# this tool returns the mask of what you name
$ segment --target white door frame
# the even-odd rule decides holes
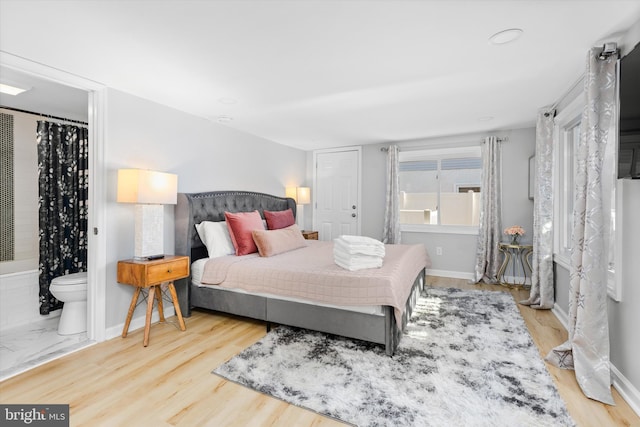
[[[312,218],[313,230],[317,230],[316,214],[317,202],[316,198],[317,190],[317,154],[327,154],[350,151],[356,151],[358,159],[358,175],[357,198],[358,213],[356,220],[357,235],[361,235],[362,198],[362,146],[349,146],[348,147],[344,147],[316,150],[313,151],[313,180],[312,203]]]
[[[90,167],[89,171],[88,252],[88,274],[87,335],[89,339],[100,342],[106,340],[106,231],[104,227],[105,221],[106,200],[105,157],[105,124],[106,86],[96,82],[38,63],[4,52],[0,51],[0,62],[3,66],[64,85],[88,91],[88,119],[90,148],[88,153]]]

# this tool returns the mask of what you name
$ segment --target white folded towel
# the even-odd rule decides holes
[[[380,268],[383,264],[383,258],[385,254],[384,244],[374,239],[361,236],[352,236],[344,235],[334,240],[334,246],[333,250],[334,258],[334,262],[341,267],[353,271],[370,268]]]
[[[334,254],[334,261],[338,266],[351,271],[362,270],[360,269],[378,268],[382,267],[383,263],[383,258],[379,257],[369,256],[365,255],[355,256],[342,256],[338,254]]]
[[[385,247],[383,243],[375,239],[362,236],[357,236],[343,235],[334,240],[334,247],[336,246],[340,248],[344,251],[351,254],[361,254],[378,256],[383,257],[385,256]]]
[[[383,245],[381,241],[366,236],[348,235],[342,235],[338,238],[349,243],[356,244],[382,245]]]

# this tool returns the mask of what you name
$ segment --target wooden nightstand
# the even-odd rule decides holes
[[[301,232],[304,238],[308,240],[318,240],[318,231],[316,231],[302,230]]]
[[[164,318],[161,285],[166,282],[169,290],[181,330],[186,330],[173,281],[189,276],[189,256],[166,256],[162,259],[150,260],[122,260],[117,263],[117,279],[119,283],[131,285],[136,288],[131,302],[121,337],[126,337],[133,313],[142,289],[148,287],[146,319],[143,344],[146,348],[149,341],[150,325],[154,301],[157,298],[160,321],[164,322]]]

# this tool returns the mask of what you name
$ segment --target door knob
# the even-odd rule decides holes
[[[351,216],[355,218],[356,216],[355,212],[354,214],[353,212]]]
[[[356,209],[356,205],[352,205],[352,209]]]

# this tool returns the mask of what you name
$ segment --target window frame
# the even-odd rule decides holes
[[[571,240],[573,217],[573,202],[575,198],[573,166],[569,177],[565,176],[568,163],[575,161],[573,147],[567,147],[567,132],[581,122],[584,105],[583,97],[576,97],[563,111],[556,116],[554,127],[554,156],[556,160],[554,167],[554,232],[553,261],[570,271],[571,269]],[[614,270],[607,269],[607,292],[609,297],[618,302],[621,300],[621,279],[619,274],[615,274],[616,270],[620,271],[621,249],[621,214],[622,186],[619,179],[612,181],[615,193],[615,199],[612,204],[615,210],[615,230],[611,238],[615,239],[614,244]],[[617,123],[612,123],[609,144],[614,144],[617,159]],[[569,194],[570,198],[562,197]]]
[[[446,148],[440,147],[436,148],[422,147],[405,150],[401,150],[399,162],[408,161],[419,158],[421,160],[437,160],[437,173],[439,178],[441,171],[441,160],[444,159],[467,155],[482,157],[481,145],[468,144],[469,145]],[[479,235],[479,225],[453,225],[431,224],[405,224],[401,223],[400,228],[401,232],[426,233],[474,235]],[[440,207],[440,198],[441,190],[440,185],[438,185],[438,207]],[[438,216],[438,222],[440,222],[440,216]],[[470,184],[464,183],[468,186]]]
[[[571,173],[567,174],[568,163],[574,161],[573,146],[567,147],[569,130],[581,125],[583,107],[584,103],[581,97],[576,97],[561,113],[557,115],[554,126],[554,156],[556,160],[554,168],[554,222],[555,226],[553,251],[554,255],[554,261],[570,270],[571,243],[573,208],[573,201],[575,197],[573,171],[573,166],[571,166]],[[566,194],[570,197],[561,197]]]

